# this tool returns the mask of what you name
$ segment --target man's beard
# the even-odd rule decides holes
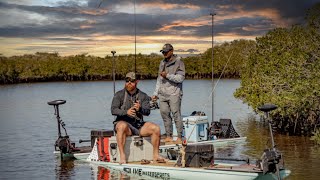
[[[128,92],[129,91],[133,91],[136,87],[136,86],[132,84],[129,84],[125,85],[125,86]]]

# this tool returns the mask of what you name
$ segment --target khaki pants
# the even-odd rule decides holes
[[[164,124],[165,129],[167,137],[170,136],[171,138],[173,133],[172,118],[174,121],[176,126],[177,132],[178,137],[182,138],[183,124],[181,116],[181,103],[182,97],[181,95],[171,96],[165,96],[159,95],[160,111]]]

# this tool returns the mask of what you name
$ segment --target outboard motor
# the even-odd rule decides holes
[[[55,112],[56,117],[58,126],[58,138],[55,143],[55,150],[59,150],[61,154],[61,159],[63,159],[63,154],[70,153],[72,152],[75,147],[75,143],[71,143],[69,137],[65,128],[65,123],[60,119],[59,112],[59,105],[65,104],[67,102],[64,100],[56,100],[48,102],[48,105],[50,105],[54,106]],[[63,128],[65,132],[65,136],[62,136],[61,133],[61,127]]]

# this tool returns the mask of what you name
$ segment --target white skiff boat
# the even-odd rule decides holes
[[[232,159],[229,163],[223,162],[225,163],[214,162],[211,166],[205,167],[178,167],[176,161],[169,161],[165,163],[152,163],[152,161],[148,164],[143,164],[139,161],[122,164],[110,162],[100,161],[98,156],[98,148],[96,144],[91,152],[88,157],[88,154],[78,153],[80,154],[75,153],[74,156],[76,159],[89,162],[96,165],[108,168],[114,170],[120,171],[129,175],[138,176],[142,178],[169,179],[176,179],[193,180],[196,178],[201,178],[201,180],[217,180],[222,179],[226,180],[231,179],[243,180],[254,179],[278,179],[278,177],[275,173],[269,172],[264,172],[263,168],[259,164],[258,166],[249,164],[240,164],[236,162],[232,163]],[[286,177],[292,172],[281,167],[279,170],[279,176],[281,180]]]
[[[127,137],[125,149],[126,157],[126,164],[119,164],[120,157],[116,138],[112,131],[95,130],[91,131],[91,139],[87,142],[91,142],[91,146],[79,147],[78,149],[70,140],[63,123],[59,116],[59,110],[58,106],[65,103],[64,99],[48,102],[48,104],[54,106],[58,124],[58,138],[55,145],[56,152],[63,158],[68,156],[79,160],[84,161],[126,173],[147,178],[166,179],[190,179],[201,178],[202,180],[207,179],[280,179],[287,177],[291,171],[284,168],[282,154],[275,148],[270,122],[269,126],[272,144],[272,148],[266,149],[259,160],[254,164],[250,164],[249,161],[245,161],[237,159],[219,159],[214,157],[214,146],[234,142],[244,141],[245,139],[238,136],[231,125],[231,120],[227,120],[229,123],[228,128],[220,128],[208,127],[205,116],[193,115],[184,119],[185,131],[185,135],[190,140],[187,144],[179,145],[174,144],[161,146],[160,153],[168,155],[169,161],[161,162],[153,162],[152,146],[150,137],[143,137],[135,136]],[[268,112],[275,109],[276,106],[267,105],[260,108],[268,115]],[[61,136],[61,126],[65,131],[65,136]],[[230,138],[225,138],[226,133],[232,136]],[[222,120],[220,124],[227,121]],[[215,138],[210,140],[210,136]]]

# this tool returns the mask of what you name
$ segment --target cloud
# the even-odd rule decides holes
[[[267,2],[263,1],[249,0],[245,1],[239,0],[226,0],[222,1],[202,0],[197,1],[191,0],[120,0],[102,0],[101,6],[98,8],[101,0],[69,0],[65,1],[57,0],[47,1],[19,0],[6,1],[0,0],[0,16],[5,18],[0,18],[0,38],[7,38],[6,43],[15,38],[21,38],[19,49],[24,43],[26,47],[31,43],[30,39],[48,40],[48,44],[52,43],[61,42],[68,44],[71,48],[75,47],[76,43],[89,43],[99,45],[104,43],[100,40],[107,41],[114,41],[110,44],[117,44],[126,46],[125,43],[130,44],[133,42],[135,33],[140,47],[151,47],[157,49],[153,44],[160,45],[165,41],[171,41],[178,44],[181,43],[182,47],[184,42],[190,47],[179,48],[182,49],[192,49],[188,52],[198,53],[204,50],[206,42],[210,46],[212,26],[210,13],[214,11],[217,15],[214,18],[214,34],[216,42],[230,41],[234,39],[244,38],[253,39],[258,36],[262,36],[268,31],[277,27],[287,27],[302,22],[308,8],[320,0],[310,0],[306,1],[296,0],[270,0]],[[0,52],[4,49],[5,44],[0,42],[1,47]],[[136,12],[134,15],[134,2],[136,2]],[[191,51],[194,48],[199,51]],[[193,47],[192,44],[200,47]],[[12,45],[12,53],[14,48]]]
[[[196,53],[201,52],[199,50],[195,49],[189,49],[185,50],[181,49],[178,49],[174,51],[177,52],[182,53],[186,52],[192,54],[192,53]]]

